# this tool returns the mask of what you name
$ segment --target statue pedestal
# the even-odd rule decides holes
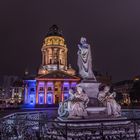
[[[127,118],[125,117],[116,118],[106,117],[108,116],[104,117],[98,116],[98,119],[93,117],[89,117],[84,119],[71,119],[56,117],[58,118],[54,120],[56,121],[60,121],[60,123],[57,123],[61,126],[65,126],[65,123],[69,123],[68,124],[67,126],[71,126],[72,127],[77,126],[77,128],[82,127],[82,126],[86,127],[93,126],[91,127],[95,126],[96,126],[96,127],[101,125],[102,124],[107,126],[110,125],[117,125],[115,126],[119,125],[123,125],[128,124],[132,121],[127,120]],[[61,123],[62,122],[64,123]]]
[[[106,107],[87,107],[86,109],[88,113],[88,116],[87,116],[83,118],[74,117],[76,118],[72,117],[74,118],[62,117],[57,117],[56,121],[64,122],[68,122],[68,125],[71,126],[78,126],[76,127],[83,126],[94,126],[101,125],[102,121],[105,121],[103,122],[105,126],[106,125],[110,125],[127,124],[131,122],[126,119],[128,118],[124,116],[118,117],[112,117],[107,115],[106,111]],[[81,123],[79,123],[77,125],[77,121]],[[62,125],[66,125],[63,123],[63,124],[59,123]],[[70,123],[71,121],[72,123],[72,124]],[[123,120],[125,121],[122,121]]]
[[[84,79],[86,80],[82,80],[80,84],[79,82],[79,84],[84,90],[88,96],[90,100],[89,103],[88,107],[89,106],[95,106],[93,107],[98,106],[100,106],[97,98],[99,91],[99,85],[102,84],[95,81],[96,80],[88,79]]]
[[[90,119],[90,117],[83,119],[78,119],[80,120],[74,119],[70,120],[63,118],[57,117],[59,118],[55,119],[56,123],[54,123],[54,125],[57,130],[61,130],[61,131],[58,131],[59,136],[62,136],[59,134],[61,134],[60,132],[65,132],[66,130],[67,138],[68,139],[74,139],[76,138],[81,139],[85,138],[84,139],[90,138],[88,139],[94,139],[94,140],[98,138],[98,140],[103,138],[103,136],[105,137],[111,139],[117,139],[119,135],[126,134],[126,130],[128,130],[131,132],[133,132],[133,129],[131,121],[127,120],[127,118],[125,117],[115,118],[105,117],[107,118],[98,115],[98,118],[92,117]],[[54,132],[50,131],[50,134],[51,132],[54,136]],[[65,134],[66,133],[62,133],[63,134]],[[128,137],[130,137],[129,134]],[[62,140],[62,138],[59,139]],[[105,136],[110,136],[108,137]],[[60,129],[62,128],[62,130]]]

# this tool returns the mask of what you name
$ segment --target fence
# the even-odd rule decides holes
[[[139,118],[131,119],[126,119],[124,118],[120,119],[104,120],[74,121],[61,121],[57,119],[53,120],[48,120],[48,116],[47,111],[35,111],[37,112],[32,112],[14,113],[1,119],[0,128],[0,140],[140,140],[140,120]]]

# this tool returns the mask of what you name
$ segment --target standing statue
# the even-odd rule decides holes
[[[95,81],[96,79],[93,73],[92,68],[92,62],[91,51],[90,46],[91,45],[87,44],[86,39],[87,38],[81,37],[80,44],[78,44],[78,48],[79,48],[77,55],[78,53],[78,60],[79,74],[80,74],[82,78],[87,79],[85,78],[89,79],[87,78],[93,78]]]
[[[89,101],[89,99],[87,95],[88,94],[85,94],[82,88],[83,87],[81,87],[78,85],[77,84],[76,91],[77,89],[76,93],[72,93],[74,92],[70,89],[69,91],[70,97],[66,100],[62,102],[59,104],[58,113],[59,117],[64,117],[70,119],[82,118],[88,116],[86,109],[87,105]]]
[[[98,99],[102,104],[103,102],[103,105],[107,107],[107,112],[108,116],[115,117],[120,117],[121,115],[121,106],[117,103],[115,99],[116,95],[116,94],[115,92],[111,93],[110,92],[110,87],[106,85],[102,84],[99,86],[99,90]]]

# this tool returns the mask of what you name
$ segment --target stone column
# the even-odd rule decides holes
[[[36,92],[36,104],[38,104],[38,85],[39,87],[38,82],[37,80]]]
[[[53,93],[53,104],[55,104],[55,82],[53,80],[53,91],[52,89]]]
[[[44,51],[42,51],[42,65],[44,65]]]
[[[58,62],[57,63],[58,67],[57,65],[58,69],[57,67],[58,71],[60,68],[60,54],[59,56],[60,49],[58,47],[57,54],[57,60]]]
[[[69,89],[73,88],[72,87],[72,81],[69,81]]]
[[[65,67],[67,67],[67,49],[65,49],[65,59],[64,57],[65,61]]]
[[[25,87],[24,93],[25,97],[24,98],[24,102],[25,104],[28,103],[28,84],[26,82]]]
[[[46,49],[44,53],[45,58],[44,62],[45,60],[45,65],[49,64],[48,63],[48,56],[47,51]]]
[[[44,51],[44,56],[43,54],[44,60],[43,66],[44,65],[46,65],[46,51]]]
[[[54,49],[52,47],[52,60],[51,64],[54,64]]]
[[[63,84],[64,82],[62,80],[61,85],[61,101],[64,101],[64,97],[63,88]]]
[[[45,82],[44,86],[45,84],[44,89],[45,92],[44,97],[45,98],[44,101],[46,105],[47,103],[47,98],[46,100],[47,94],[47,82]]]

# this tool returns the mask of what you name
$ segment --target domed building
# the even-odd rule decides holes
[[[68,49],[64,38],[62,33],[56,25],[53,25],[49,30],[44,40],[43,45],[41,49],[42,55],[42,63],[40,66],[36,77],[24,80],[25,89],[24,92],[24,103],[26,104],[35,105],[39,104],[40,105],[44,104],[47,105],[57,104],[62,101],[68,98],[69,97],[69,93],[68,92],[71,87],[74,91],[75,90],[76,84],[80,81],[80,77],[75,76],[76,72],[75,71],[71,66],[72,65],[68,65],[67,59],[67,55]]]

